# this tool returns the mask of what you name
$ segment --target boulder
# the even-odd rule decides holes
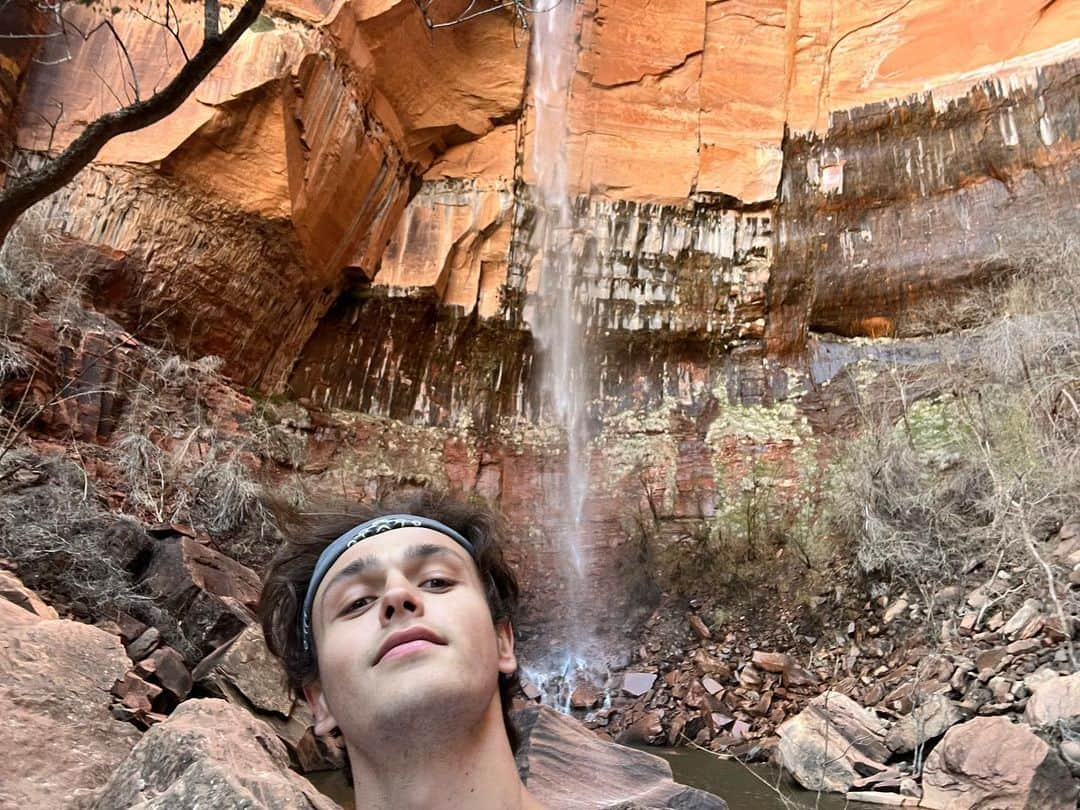
[[[1016,637],[1025,626],[1033,619],[1039,615],[1042,608],[1042,603],[1035,599],[1027,599],[1021,607],[1010,618],[1001,629],[1002,635],[1009,638]]]
[[[616,742],[626,745],[644,745],[657,744],[663,736],[663,725],[661,719],[661,710],[655,710],[641,716],[617,735]]]
[[[244,702],[258,711],[275,713],[287,718],[293,709],[294,701],[280,662],[272,656],[266,646],[261,629],[254,625],[246,628],[234,638],[205,658],[194,671],[194,677],[219,695],[236,702],[237,695],[242,696]]]
[[[0,737],[5,755],[0,759],[0,806],[66,808],[75,806],[107,781],[111,772],[137,742],[140,734],[132,725],[115,719],[110,712],[110,688],[132,668],[118,637],[92,626],[72,621],[43,619],[4,600],[0,603],[0,655]]]
[[[4,599],[42,618],[51,619],[59,618],[55,609],[45,603],[37,593],[27,587],[13,574],[7,571],[0,570],[0,599]]]
[[[579,709],[588,709],[593,708],[601,703],[601,695],[592,684],[585,682],[578,685],[573,691],[570,697],[570,704],[572,708]]]
[[[650,808],[680,808],[684,810],[724,810],[727,806],[723,800],[711,794],[674,783],[669,764],[659,757],[604,740],[573,719],[544,706],[530,705],[516,713],[514,719],[523,739],[517,757],[519,771],[531,794],[546,806],[563,810],[609,808],[630,803]]]
[[[760,670],[773,673],[782,674],[794,664],[793,658],[784,653],[760,651],[754,651],[752,658],[752,664]]]
[[[132,711],[143,715],[152,712],[152,703],[162,692],[161,687],[147,682],[141,678],[133,671],[128,671],[115,685],[113,692],[120,700],[122,705]]]
[[[250,626],[206,657],[192,672],[192,678],[206,691],[247,711],[271,727],[294,757],[303,772],[337,769],[345,766],[344,738],[316,737],[313,727],[314,719],[306,702],[294,699],[279,661],[268,652],[260,627]]]
[[[858,779],[882,770],[890,752],[884,742],[887,729],[872,711],[860,707],[854,700],[838,692],[828,691],[812,700],[802,712],[784,722],[777,731],[781,738],[777,751],[780,762],[802,786],[809,790],[845,791]]]
[[[1015,808],[1019,810],[1076,810],[1077,787],[1066,766],[1054,750],[1025,726],[1014,724],[1004,717],[978,717],[949,730],[927,759],[924,768],[922,806],[934,810],[972,810],[986,808]]]
[[[245,711],[215,698],[184,701],[166,721],[151,728],[113,775],[94,803],[95,810],[148,806],[160,810],[186,810],[197,807],[211,807],[217,810],[337,810],[338,806],[306,780],[289,769],[288,752],[271,729]]]
[[[149,655],[159,645],[161,638],[161,632],[155,627],[149,627],[128,645],[126,651],[133,661],[140,661]]]
[[[1055,726],[1060,721],[1066,722],[1080,715],[1080,672],[1071,675],[1047,678],[1031,685],[1032,693],[1026,706],[1024,718],[1031,725],[1037,728],[1047,728]]]
[[[786,653],[755,651],[752,657],[753,668],[747,668],[747,673],[746,677],[752,682],[757,680],[754,669],[782,675],[784,684],[788,686],[804,686],[816,683],[817,679],[813,674],[800,667],[792,657]],[[748,688],[753,688],[752,683]]]
[[[891,752],[898,754],[906,754],[912,752],[920,745],[940,737],[951,727],[964,719],[964,715],[957,704],[940,694],[935,694],[922,704],[914,708],[912,712],[898,720],[890,729],[884,741]]]
[[[248,625],[254,623],[254,612],[260,589],[259,578],[255,572],[230,558],[187,537],[182,536],[158,542],[142,583],[143,587],[177,618],[181,632],[194,648],[204,656],[235,636]]]
[[[155,652],[140,663],[139,667],[142,672],[151,677],[177,699],[182,700],[187,696],[193,685],[193,680],[180,653],[168,646],[158,648]]]

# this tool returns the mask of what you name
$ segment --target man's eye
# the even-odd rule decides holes
[[[430,577],[421,582],[422,587],[426,586],[437,590],[451,587],[454,583],[448,579],[440,577]]]
[[[360,610],[368,606],[374,601],[374,597],[370,596],[364,596],[351,601],[346,606],[342,613],[342,615]]]

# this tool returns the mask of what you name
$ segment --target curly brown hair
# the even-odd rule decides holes
[[[467,503],[432,488],[409,488],[392,492],[371,503],[323,509],[303,515],[290,515],[286,521],[286,542],[269,563],[265,573],[259,607],[261,623],[269,651],[281,660],[290,685],[297,691],[318,678],[318,666],[314,651],[305,649],[299,625],[299,618],[310,579],[322,551],[341,535],[358,524],[385,515],[410,514],[434,519],[457,531],[474,545],[476,564],[482,581],[487,583],[485,595],[494,622],[515,617],[519,599],[519,587],[515,574],[502,556],[507,534],[504,522],[493,510],[476,503]],[[521,687],[516,671],[513,675],[499,674],[499,688],[504,724],[512,750],[516,753],[519,743],[519,735],[510,718],[511,699]]]

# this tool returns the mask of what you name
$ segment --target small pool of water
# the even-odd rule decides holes
[[[708,752],[690,748],[659,748],[649,747],[641,749],[663,757],[671,766],[675,780],[679,783],[699,788],[715,794],[726,800],[731,810],[855,810],[874,807],[863,803],[848,802],[842,795],[827,793],[818,794],[803,790],[788,777],[780,778],[780,770],[768,765],[746,765],[736,761],[720,759]]]
[[[670,763],[676,782],[711,792],[725,799],[731,810],[856,810],[863,808],[879,810],[874,806],[846,801],[844,797],[836,794],[817,794],[802,790],[789,779],[778,780],[779,771],[771,766],[757,765],[748,766],[732,760],[722,760],[705,751],[685,748],[665,748],[643,747],[644,751],[661,756]],[[354,810],[353,795],[342,772],[308,773],[309,778],[320,791],[334,799],[346,810]]]

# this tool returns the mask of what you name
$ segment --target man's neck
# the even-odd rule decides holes
[[[393,808],[397,810],[432,810],[468,807],[477,810],[543,810],[527,792],[520,779],[503,724],[501,710],[496,700],[474,728],[449,730],[445,734],[431,728],[417,734],[400,727],[391,734],[380,734],[377,746],[348,746],[356,794],[356,809]]]

